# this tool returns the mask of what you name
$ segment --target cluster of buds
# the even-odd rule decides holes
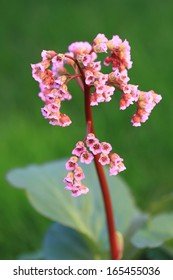
[[[77,142],[76,146],[72,152],[73,156],[67,161],[66,165],[66,169],[69,171],[67,175],[63,181],[67,184],[65,188],[71,191],[73,196],[78,196],[82,194],[86,194],[89,190],[82,182],[85,177],[82,169],[79,165],[78,162],[89,164],[94,160],[94,156],[98,155],[98,160],[100,164],[104,166],[107,165],[109,166],[109,175],[116,175],[120,172],[126,169],[123,163],[123,159],[119,157],[119,155],[115,153],[111,153],[112,147],[109,143],[105,142],[100,143],[93,133],[89,133],[86,138],[85,142],[81,141]]]

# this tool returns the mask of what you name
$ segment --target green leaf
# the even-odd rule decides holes
[[[37,250],[39,251],[30,252],[22,254],[19,255],[17,259],[20,260],[45,260],[45,256],[43,250]]]
[[[46,259],[53,260],[78,260],[78,259],[82,260],[93,259],[98,255],[97,252],[97,246],[92,241],[82,234],[71,228],[64,226],[60,224],[54,223],[49,229],[45,237],[43,244],[43,251],[46,258]]]
[[[31,203],[36,210],[45,216],[63,225],[77,230],[88,236],[94,240],[102,240],[104,243],[107,238],[107,233],[105,230],[106,225],[104,208],[102,198],[100,187],[95,169],[93,164],[89,165],[82,165],[82,167],[86,176],[85,185],[89,187],[90,191],[88,194],[76,198],[72,197],[70,193],[64,189],[65,184],[62,182],[67,173],[65,166],[66,159],[41,165],[32,165],[25,168],[15,169],[8,173],[7,177],[10,183],[16,187],[25,189],[27,191],[28,197]],[[126,184],[120,176],[108,176],[108,170],[106,169],[106,175],[112,200],[113,207],[116,223],[116,228],[124,235],[126,234],[135,215],[136,211],[138,211],[135,205],[134,200]]]
[[[127,235],[130,239],[132,235],[133,236],[135,232],[141,228],[146,222],[148,220],[149,216],[148,214],[141,211],[141,210],[137,210],[139,211],[136,211],[134,216],[127,234]]]
[[[147,259],[156,260],[173,260],[173,253],[172,253],[165,248],[163,247],[157,247],[159,248],[148,249],[146,253],[146,255]]]
[[[155,216],[150,219],[149,220],[145,225],[134,234],[131,240],[133,244],[134,245],[139,248],[143,248],[147,247],[152,248],[157,247],[161,245],[166,241],[173,238],[173,212],[169,212],[171,213],[166,213]]]

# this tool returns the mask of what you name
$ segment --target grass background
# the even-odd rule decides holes
[[[98,137],[102,140],[110,142],[114,146],[114,151],[118,153],[124,158],[127,169],[122,175],[129,184],[139,206],[146,210],[150,207],[151,202],[160,200],[162,196],[173,191],[173,166],[172,162],[173,150],[172,98],[173,81],[172,77],[173,25],[173,2],[168,0],[149,0],[143,1],[135,0],[81,1],[77,0],[55,1],[51,0],[25,1],[21,0],[11,1],[1,0],[0,32],[1,36],[0,51],[1,72],[0,77],[0,92],[1,96],[0,109],[0,131],[1,135],[0,148],[0,259],[14,259],[21,253],[39,248],[43,234],[49,223],[48,221],[33,210],[23,192],[12,188],[5,180],[5,175],[9,169],[34,163],[42,163],[64,157],[69,156],[76,141],[83,138],[85,133],[83,111],[83,102],[82,95],[79,88],[72,83],[73,100],[64,105],[64,112],[70,115],[73,122],[71,126],[63,129],[50,126],[47,121],[43,119],[40,113],[41,102],[37,96],[38,86],[31,76],[30,63],[36,63],[40,61],[40,53],[42,49],[52,49],[58,52],[65,52],[70,43],[76,41],[92,41],[98,33],[103,33],[109,38],[117,34],[123,39],[127,39],[130,43],[132,50],[133,67],[129,72],[131,83],[138,84],[140,89],[145,91],[152,89],[163,96],[163,100],[154,110],[149,120],[139,128],[131,127],[130,118],[135,110],[133,106],[122,112],[118,108],[118,98],[114,97],[111,103],[105,104],[100,104],[98,108],[94,108],[95,124]]]

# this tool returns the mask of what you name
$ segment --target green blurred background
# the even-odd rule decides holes
[[[135,109],[133,105],[125,111],[118,111],[118,98],[114,97],[111,103],[100,104],[98,108],[94,108],[95,125],[98,137],[103,141],[108,141],[113,145],[114,151],[118,153],[124,158],[127,169],[121,176],[125,178],[136,198],[139,207],[146,210],[150,208],[151,202],[160,200],[162,196],[171,192],[173,188],[173,167],[172,160],[173,150],[172,97],[173,80],[172,76],[173,26],[173,1],[149,0],[143,1],[135,0],[81,1],[77,0],[55,1],[51,0],[25,1],[21,0],[11,1],[1,0],[1,17],[0,32],[1,36],[0,53],[1,72],[0,77],[1,96],[0,109],[1,116],[0,123],[1,138],[0,153],[1,162],[0,193],[0,259],[15,259],[19,254],[39,248],[45,230],[50,222],[35,212],[29,204],[24,193],[11,187],[5,179],[5,175],[9,169],[34,163],[42,163],[71,155],[71,151],[77,141],[83,138],[85,133],[82,95],[79,88],[72,83],[73,100],[64,104],[64,110],[71,118],[73,122],[71,126],[67,128],[51,127],[41,115],[40,110],[42,103],[37,96],[38,90],[38,84],[32,79],[30,64],[40,62],[40,53],[42,49],[66,52],[69,44],[75,41],[92,41],[98,33],[103,33],[109,38],[117,34],[123,39],[127,39],[130,43],[132,50],[133,67],[129,72],[131,83],[138,84],[140,89],[145,91],[152,89],[162,95],[163,99],[152,113],[149,120],[139,128],[131,127],[130,119]]]

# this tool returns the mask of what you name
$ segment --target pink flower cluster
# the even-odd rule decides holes
[[[153,108],[159,103],[162,98],[161,95],[156,94],[155,92],[151,90],[147,92],[144,92],[139,90],[137,85],[128,84],[129,79],[127,75],[127,71],[123,70],[122,72],[115,71],[109,74],[109,77],[108,81],[113,84],[116,84],[123,93],[120,102],[120,110],[124,110],[135,102],[137,107],[137,111],[136,112],[133,116],[131,120],[133,126],[139,126],[147,120]]]
[[[32,64],[32,74],[34,79],[39,82],[40,90],[39,97],[45,102],[45,106],[41,110],[44,117],[49,119],[49,123],[53,125],[66,126],[70,125],[71,121],[68,116],[60,112],[61,102],[65,100],[69,100],[73,97],[69,93],[67,85],[70,80],[75,79],[83,90],[85,86],[91,88],[90,97],[90,103],[92,107],[102,102],[109,102],[114,94],[115,90],[119,90],[122,94],[120,102],[120,109],[123,110],[135,102],[137,106],[137,110],[131,119],[133,126],[139,126],[146,121],[155,105],[161,100],[161,96],[153,92],[154,91],[143,92],[139,90],[137,85],[128,84],[129,79],[127,70],[131,68],[132,64],[130,50],[130,46],[127,40],[122,41],[118,35],[113,36],[111,40],[108,40],[104,34],[98,34],[91,44],[87,42],[73,42],[68,48],[69,53],[59,54],[53,51],[43,51],[41,55],[42,57],[42,61],[36,64]],[[106,53],[106,57],[104,61],[104,65],[112,67],[113,72],[107,73],[105,74],[101,72],[101,61],[96,61],[98,53]],[[66,64],[70,65],[74,72],[74,76],[66,70]]]
[[[115,153],[111,153],[112,147],[109,143],[105,142],[100,143],[93,133],[89,133],[85,141],[86,142],[81,141],[77,142],[76,146],[72,152],[73,156],[67,161],[66,165],[66,169],[70,171],[65,178],[64,181],[67,184],[65,188],[71,191],[73,196],[78,196],[82,194],[86,194],[89,190],[85,185],[83,185],[82,181],[85,177],[82,169],[79,165],[78,162],[89,164],[93,161],[95,155],[100,155],[98,160],[100,164],[104,166],[107,165],[109,166],[109,175],[116,175],[120,172],[126,169],[123,163],[123,159],[119,157],[119,155]]]
[[[132,118],[132,122],[134,126],[140,126],[141,121],[142,123],[146,121],[148,118],[153,108],[159,103],[161,99],[161,95],[156,94],[155,92],[151,90],[152,91],[144,92],[140,91],[139,100],[138,98],[137,105],[137,110],[135,114],[134,114]]]
[[[130,52],[130,46],[127,40],[124,40],[124,42],[116,35],[117,36],[113,36],[112,40],[110,40],[107,42],[107,46],[110,51],[110,56],[106,57],[104,64],[107,66],[109,66],[111,62],[112,65],[112,69],[114,70],[117,70],[117,68],[120,72],[126,69],[130,69],[132,66],[132,64]]]
[[[33,78],[39,83],[40,91],[38,95],[44,103],[44,107],[41,110],[43,116],[48,119],[50,124],[64,127],[71,124],[71,119],[60,111],[62,101],[71,100],[72,97],[68,90],[68,83],[74,78],[88,99],[87,106],[95,106],[102,102],[110,102],[115,91],[121,93],[120,105],[120,109],[124,110],[131,105],[136,103],[136,112],[133,116],[131,121],[134,126],[139,126],[147,120],[152,110],[160,101],[162,97],[151,90],[147,92],[140,91],[137,86],[129,83],[130,79],[127,72],[132,66],[130,50],[130,46],[127,40],[122,41],[118,35],[113,36],[109,41],[104,34],[98,34],[91,44],[87,42],[74,42],[68,48],[68,52],[64,54],[57,53],[51,50],[47,51],[43,50],[41,54],[42,61],[36,64],[31,65]],[[88,133],[85,141],[79,141],[76,145],[72,152],[73,156],[66,162],[66,169],[69,171],[64,180],[66,184],[66,189],[71,191],[73,196],[78,196],[82,194],[86,194],[89,190],[82,182],[85,177],[82,169],[78,163],[90,164],[94,158],[102,165],[108,165],[109,169],[109,175],[116,175],[125,169],[122,158],[116,153],[111,153],[112,149],[111,145],[106,142],[100,142],[91,131],[88,127]],[[111,71],[105,74],[101,72],[101,61],[96,61],[99,53],[105,53],[104,65],[112,68]]]
[[[147,120],[152,110],[155,106],[162,99],[161,95],[156,94],[154,91],[144,92],[140,91],[137,85],[128,84],[129,80],[127,69],[131,69],[132,64],[130,52],[130,48],[129,44],[127,40],[123,41],[117,35],[113,37],[111,41],[107,39],[104,34],[98,34],[94,40],[94,44],[93,48],[96,53],[110,51],[110,55],[105,58],[104,63],[107,66],[112,65],[113,72],[109,73],[105,84],[111,86],[111,95],[113,95],[114,89],[117,89],[123,93],[120,102],[120,109],[125,110],[129,106],[135,102],[137,106],[137,111],[133,116],[131,121],[134,126],[139,126]],[[97,87],[96,91],[91,98],[91,105],[96,105],[100,102],[109,101],[111,99],[104,99],[103,97],[104,93],[97,94]],[[97,74],[91,79],[97,78],[98,74]]]
[[[34,79],[39,82],[40,90],[39,96],[46,105],[41,109],[42,114],[45,118],[50,120],[49,123],[53,125],[57,125],[65,127],[71,124],[70,118],[66,115],[60,112],[61,102],[65,100],[70,100],[72,97],[68,91],[67,84],[67,76],[63,74],[65,60],[65,56],[60,54],[58,55],[53,51],[43,51],[41,55],[42,55],[42,61],[39,63],[31,65],[32,69],[32,74]],[[48,69],[51,65],[52,69]]]

